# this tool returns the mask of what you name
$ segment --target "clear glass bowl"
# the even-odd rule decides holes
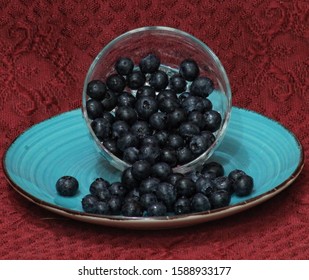
[[[200,70],[200,76],[206,76],[213,80],[215,89],[208,97],[211,101],[213,105],[213,109],[219,112],[222,118],[221,127],[214,134],[216,138],[215,142],[208,149],[208,150],[192,161],[183,165],[180,165],[173,168],[174,172],[186,173],[199,167],[210,157],[221,142],[224,136],[230,117],[232,96],[229,81],[224,68],[218,58],[210,48],[203,42],[191,35],[180,30],[161,26],[152,26],[135,29],[127,32],[114,39],[102,49],[92,63],[85,78],[82,99],[82,103],[83,115],[90,133],[90,136],[99,152],[112,165],[121,171],[131,166],[107,150],[96,136],[91,127],[91,120],[87,117],[86,102],[88,98],[86,92],[88,83],[93,80],[100,80],[105,81],[108,76],[115,73],[114,66],[118,58],[123,56],[130,57],[137,66],[141,59],[150,53],[153,53],[159,56],[164,69],[170,76],[178,71],[179,64],[185,59],[189,58],[193,59],[198,63]],[[126,89],[124,91],[132,91]]]

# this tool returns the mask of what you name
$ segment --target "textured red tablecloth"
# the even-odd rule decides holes
[[[14,138],[34,124],[55,115],[81,106],[81,94],[84,78],[92,60],[105,44],[122,33],[134,28],[151,25],[161,25],[179,28],[192,34],[206,43],[217,53],[226,69],[232,88],[234,105],[254,110],[282,123],[298,137],[304,147],[305,155],[309,157],[309,108],[309,21],[309,1],[234,1],[214,0],[210,1],[194,0],[112,0],[66,1],[0,0],[0,152],[2,156]],[[108,228],[70,220],[49,212],[25,200],[11,188],[5,179],[2,168],[0,175],[0,259],[309,259],[309,188],[308,163],[303,171],[293,185],[271,200],[245,212],[223,219],[183,229],[160,231],[135,231]]]

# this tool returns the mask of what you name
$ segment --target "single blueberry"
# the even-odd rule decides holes
[[[216,185],[213,181],[212,179],[204,177],[205,176],[200,176],[198,180],[196,182],[196,191],[197,193],[201,193],[209,197],[211,193],[215,191],[216,189]]]
[[[147,215],[151,217],[154,216],[165,216],[167,213],[167,209],[165,205],[161,202],[156,202],[147,208]]]
[[[169,129],[171,129],[178,128],[180,124],[186,121],[187,119],[187,115],[185,110],[181,108],[175,108],[172,113],[171,111],[167,116],[166,124]]]
[[[190,201],[189,199],[185,197],[182,197],[177,199],[174,205],[174,213],[177,215],[187,214],[191,212]]]
[[[91,122],[91,127],[93,131],[99,140],[102,141],[105,139],[109,138],[111,135],[111,125],[109,121],[108,120],[101,117],[102,118],[97,118]]]
[[[137,99],[136,103],[135,108],[138,114],[138,115],[141,119],[148,120],[149,117],[153,114],[158,111],[158,104],[155,98],[149,97],[145,96],[147,97],[142,97],[138,99]]]
[[[157,188],[157,186],[160,182],[161,181],[157,178],[152,177],[148,177],[148,178],[142,181],[141,182],[139,186],[139,190],[141,194],[151,193],[155,193]]]
[[[143,180],[150,176],[151,170],[151,166],[149,162],[145,160],[139,160],[132,164],[132,171],[131,171],[134,178],[139,181]]]
[[[165,148],[161,149],[160,161],[168,164],[172,167],[175,167],[177,164],[177,155],[175,150],[171,148]]]
[[[181,93],[185,91],[186,89],[187,82],[186,81],[181,75],[177,74],[176,74],[171,77],[169,82],[170,88],[174,90],[177,93]]]
[[[160,91],[159,90],[158,96],[157,94],[156,98],[159,103],[166,98],[170,98],[177,99],[177,95],[175,91],[171,89],[164,89]]]
[[[146,78],[144,74],[140,71],[136,70],[129,74],[127,80],[128,86],[132,89],[137,89],[141,87],[145,84]]]
[[[141,195],[139,189],[137,188],[133,188],[133,189],[129,191],[125,197],[123,202],[125,203],[130,201],[134,201],[139,202],[140,200]]]
[[[224,170],[223,166],[220,163],[213,161],[209,162],[208,162],[204,164],[203,164],[201,172],[204,176],[204,173],[211,172],[215,173],[216,177],[224,176]]]
[[[151,75],[149,81],[150,86],[151,86],[157,91],[158,91],[162,90],[166,88],[168,84],[168,77],[166,73],[163,71],[159,70],[152,74]]]
[[[132,164],[138,160],[139,158],[139,150],[135,147],[129,147],[125,149],[123,153],[123,160],[128,163],[131,164]]]
[[[158,184],[156,192],[156,195],[159,201],[163,202],[167,208],[168,211],[172,211],[173,210],[173,206],[177,198],[176,191],[175,187],[173,185],[166,182],[160,182],[162,183]]]
[[[163,130],[159,131],[158,131],[153,135],[158,139],[159,145],[160,146],[165,146],[166,144],[167,138],[168,140],[169,133],[167,131]]]
[[[209,147],[214,143],[216,139],[213,133],[209,131],[203,131],[205,130],[201,131],[201,135],[206,138],[207,144],[208,148]]]
[[[192,153],[197,156],[200,155],[205,152],[208,148],[209,147],[206,138],[200,135],[193,135],[189,143],[189,147]]]
[[[101,215],[109,215],[111,211],[110,212],[110,208],[108,202],[104,201],[98,201],[97,205],[96,206],[96,212],[94,213]]]
[[[183,137],[191,137],[200,133],[200,131],[199,127],[195,124],[191,122],[183,122],[179,127],[179,134]]]
[[[103,144],[106,149],[110,152],[116,156],[118,156],[118,158],[121,154],[121,152],[117,146],[116,140],[115,139],[107,138],[108,139],[104,139]]]
[[[131,147],[137,147],[139,143],[139,139],[138,138],[135,134],[128,132],[128,133],[119,138],[116,143],[119,150],[123,152],[126,148]]]
[[[122,94],[117,97],[117,103],[118,101],[117,105],[120,106],[127,106],[134,107],[136,100],[134,96],[132,94],[127,92],[123,92]]]
[[[197,193],[192,197],[191,202],[191,208],[192,212],[198,212],[207,211],[211,209],[211,205],[208,198],[204,194],[200,193]]]
[[[187,121],[188,119],[188,121],[193,123],[199,127],[201,131],[202,129],[203,131],[203,127],[204,129],[206,123],[205,122],[203,113],[199,111],[194,111],[196,110],[192,111],[188,114]]]
[[[141,195],[140,200],[140,202],[142,206],[144,209],[148,209],[152,204],[153,206],[153,204],[158,202],[157,199],[156,195],[153,193],[148,193]]]
[[[242,175],[235,180],[233,185],[235,194],[240,197],[249,195],[252,192],[254,184],[253,179],[251,176],[247,175]]]
[[[102,178],[96,178],[90,185],[89,190],[91,194],[96,196],[98,195],[100,191],[106,191],[110,187],[110,183],[106,180]]]
[[[128,133],[130,129],[130,126],[125,121],[121,120],[116,120],[112,125],[112,129],[111,134],[112,138],[117,139],[121,138],[122,137]]]
[[[142,97],[149,97],[154,98],[156,97],[156,93],[154,88],[146,85],[144,86],[143,86],[137,90],[136,95],[136,99],[138,99]]]
[[[114,92],[119,93],[121,93],[124,89],[126,85],[126,82],[125,78],[121,75],[117,74],[111,74],[111,75],[107,77],[106,82],[107,87]]]
[[[117,103],[117,96],[113,91],[109,90],[107,90],[105,97],[101,102],[104,110],[107,111],[111,111],[116,107]]]
[[[189,96],[185,99],[182,101],[181,106],[187,113],[194,111],[204,112],[205,110],[205,106],[202,98],[198,96],[191,96],[193,95]]]
[[[218,190],[216,191],[211,193],[209,199],[211,206],[211,208],[215,209],[225,207],[229,205],[231,198],[231,196],[227,191],[223,190]]]
[[[86,91],[88,96],[93,99],[100,101],[105,97],[106,89],[107,91],[105,83],[99,80],[93,80],[88,83]]]
[[[118,196],[112,196],[108,202],[108,204],[111,214],[115,215],[119,215],[121,211],[122,203],[122,199]]]
[[[232,194],[233,190],[233,181],[227,176],[220,176],[216,178],[212,181],[215,183],[217,191],[218,190],[224,190],[231,194]]]
[[[117,196],[121,198],[125,197],[125,196],[127,193],[128,189],[124,187],[124,185],[120,182],[114,182],[110,185],[109,190],[111,195],[113,196]]]
[[[155,129],[160,130],[164,130],[166,128],[167,114],[163,112],[156,112],[150,116],[149,120],[149,124]]]
[[[176,182],[175,186],[178,198],[179,197],[185,197],[190,198],[196,191],[196,187],[194,182],[190,179],[186,177],[180,179]]]
[[[180,148],[185,146],[185,142],[183,138],[183,137],[178,134],[170,134],[169,133],[168,138],[166,142],[166,145],[171,148],[176,150]]]
[[[180,64],[179,72],[181,76],[183,76],[186,80],[191,81],[192,81],[198,77],[199,73],[199,69],[198,65],[195,60],[191,59],[184,59]]]
[[[156,55],[152,53],[150,55],[149,53],[146,57],[142,58],[139,64],[140,70],[144,73],[153,73],[157,71],[160,65],[160,58]]]
[[[152,176],[157,178],[161,180],[165,180],[172,172],[170,165],[164,162],[157,162],[159,163],[155,163],[151,168],[151,174]]]
[[[134,177],[132,173],[132,169],[133,168],[129,167],[122,172],[121,179],[121,184],[127,189],[131,190],[137,187],[139,183]]]
[[[192,83],[190,87],[190,93],[196,95],[196,96],[207,97],[214,89],[214,85],[212,80],[206,77],[197,77]]]
[[[139,152],[139,159],[142,160],[146,160],[151,164],[153,164],[159,160],[160,156],[160,148],[156,145],[144,145],[140,147]]]
[[[106,112],[103,112],[102,118],[105,120],[111,125],[114,123],[115,119],[115,117],[112,113],[108,112],[104,111]]]
[[[102,117],[103,113],[103,107],[101,102],[94,99],[90,99],[86,101],[86,108],[87,114],[89,119],[94,120],[94,119]]]
[[[149,136],[145,136],[141,141],[141,145],[143,146],[150,145],[159,146],[159,144],[158,140],[155,136],[151,135]]]
[[[194,170],[190,172],[185,174],[186,176],[187,177],[191,179],[194,183],[202,176],[199,170]]]
[[[161,112],[170,113],[174,111],[175,109],[180,107],[180,101],[179,103],[178,99],[170,98],[165,98],[159,102],[158,107]]]
[[[77,193],[79,186],[77,179],[71,176],[63,176],[57,180],[56,185],[56,189],[59,195],[64,196],[73,196]]]
[[[219,112],[212,110],[211,110],[204,113],[205,127],[206,130],[213,132],[217,131],[220,127],[222,120],[221,114]]]
[[[139,139],[142,139],[146,137],[151,135],[151,129],[148,122],[144,121],[136,121],[131,127],[130,131]]]
[[[87,213],[96,213],[97,209],[97,205],[99,201],[97,197],[91,194],[88,194],[82,198],[82,206],[83,210]]]
[[[191,151],[188,147],[184,147],[182,148],[181,148],[177,150],[177,154],[178,164],[184,164],[189,162],[193,160],[194,157]]]
[[[139,217],[143,215],[143,211],[142,207],[139,202],[131,200],[131,201],[126,202],[122,207],[121,210],[122,215],[132,217]]]
[[[240,177],[244,175],[246,175],[246,174],[243,170],[235,169],[236,170],[232,170],[228,175],[229,179],[232,179],[230,180],[235,181]]]
[[[137,114],[135,110],[131,107],[127,106],[119,106],[121,107],[117,107],[115,111],[115,115],[116,119],[125,121],[125,122],[129,124],[133,124],[137,119]]]
[[[121,57],[116,61],[115,66],[115,70],[116,70],[118,74],[123,75],[128,75],[133,72],[132,71],[134,67],[134,63],[130,58],[126,57]]]
[[[181,173],[173,173],[171,174],[167,177],[166,182],[167,182],[175,186],[176,182],[180,179],[184,178],[184,175]]]

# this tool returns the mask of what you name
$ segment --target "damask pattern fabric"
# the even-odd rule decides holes
[[[85,75],[94,57],[108,42],[126,31],[139,27],[157,25],[175,27],[190,33],[209,45],[220,58],[230,79],[233,95],[233,105],[256,111],[280,122],[294,133],[303,145],[307,159],[309,155],[309,92],[309,6],[308,1],[266,0],[241,1],[207,0],[130,0],[86,0],[37,0],[0,0],[0,152],[2,156],[14,138],[26,129],[45,119],[81,106],[81,94]],[[0,174],[1,198],[0,215],[0,259],[309,259],[309,194],[308,161],[302,173],[292,186],[271,200],[243,213],[224,219],[184,229],[160,231],[134,231],[101,227],[67,219],[42,209],[24,199],[12,189],[6,181],[2,168]]]

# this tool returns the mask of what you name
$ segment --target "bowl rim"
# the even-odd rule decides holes
[[[225,95],[227,96],[227,109],[225,113],[224,119],[222,119],[221,127],[217,132],[216,139],[206,151],[193,160],[185,164],[174,167],[172,171],[184,173],[188,172],[197,165],[202,156],[206,153],[208,155],[206,159],[210,157],[216,148],[220,145],[230,119],[232,106],[232,93],[230,83],[224,67],[217,55],[212,50],[208,45],[191,34],[182,30],[167,26],[161,26],[146,26],[133,29],[119,35],[112,40],[101,49],[92,62],[88,70],[84,81],[82,99],[82,113],[89,131],[99,151],[103,150],[111,158],[116,161],[123,166],[119,167],[115,166],[115,167],[122,170],[132,165],[124,161],[107,150],[99,140],[94,133],[89,122],[86,107],[87,93],[87,86],[90,80],[90,78],[95,68],[103,55],[109,51],[111,47],[115,45],[118,42],[132,35],[149,31],[160,31],[172,33],[176,33],[187,38],[200,46],[210,55],[220,72],[220,74],[224,82],[226,89]]]

